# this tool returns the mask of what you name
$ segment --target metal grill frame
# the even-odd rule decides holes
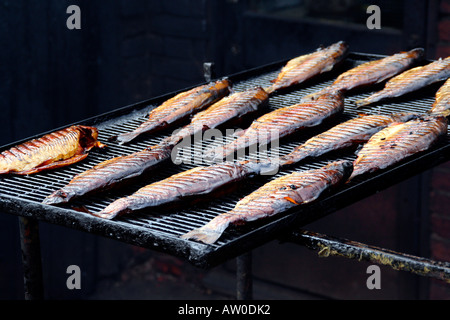
[[[228,260],[242,255],[263,244],[278,238],[290,230],[294,230],[384,189],[433,167],[450,159],[450,140],[449,135],[430,150],[412,157],[395,166],[364,178],[358,179],[313,203],[293,209],[281,215],[228,231],[224,234],[225,239],[214,245],[207,245],[189,240],[182,240],[177,236],[155,229],[146,228],[144,224],[130,224],[128,218],[113,220],[106,220],[68,208],[44,205],[36,201],[0,193],[0,211],[22,217],[29,218],[76,229],[180,257],[201,268],[211,268]],[[135,119],[137,124],[145,116],[150,106],[155,107],[172,96],[189,88],[180,90],[128,106],[75,123],[96,126],[101,130],[112,123],[116,124]],[[284,60],[228,76],[236,88],[247,80],[269,74],[275,75],[288,60]],[[338,68],[331,72],[320,76],[304,85],[275,95],[271,99],[275,101],[280,96],[301,90],[306,94],[315,91],[316,86],[332,81],[343,70]],[[113,155],[123,154],[124,150],[129,153],[140,150],[148,146],[148,142],[136,141],[133,148],[116,149],[114,145],[109,143],[108,151]],[[385,56],[361,53],[350,53],[345,61],[362,62],[381,58]],[[364,90],[346,97],[346,105],[359,98],[379,89],[375,86],[369,92]],[[418,95],[430,102],[435,98],[429,94],[435,91],[436,85],[425,89]],[[290,147],[300,144],[307,137],[300,134],[288,139]],[[320,161],[295,166],[293,170],[302,170],[323,165]],[[2,147],[0,150],[8,149],[18,144],[43,135],[43,133]],[[325,157],[328,161],[342,159],[342,154]],[[94,158],[103,151],[92,151],[88,158]],[[203,218],[201,225],[209,221],[214,213]],[[382,106],[368,109],[372,113],[382,110]],[[345,153],[344,158],[354,159],[354,153]],[[72,176],[70,167],[57,170],[68,171],[67,175]],[[402,104],[395,100],[385,103],[389,105],[397,103]],[[305,135],[310,136],[314,134],[314,128]],[[168,131],[160,133],[160,137],[166,135]],[[29,176],[31,182],[35,176]],[[180,166],[179,170],[188,169]],[[162,224],[166,217],[162,216]],[[81,163],[78,168],[84,168]],[[0,176],[0,186],[3,180]]]

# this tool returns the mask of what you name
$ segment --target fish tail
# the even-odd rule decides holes
[[[128,208],[129,203],[127,199],[128,198],[120,198],[109,205],[101,211],[96,213],[91,213],[95,216],[106,219],[110,220],[120,215],[122,215],[130,211]]]
[[[45,198],[42,202],[43,204],[52,205],[60,204],[69,202],[69,201],[72,197],[72,195],[62,190],[57,190]]]
[[[305,152],[301,152],[297,151],[297,153],[295,150],[289,154],[286,155],[279,158],[279,165],[282,166],[286,166],[298,163],[299,162],[308,157],[308,154]]]
[[[387,91],[383,90],[366,97],[366,98],[355,101],[355,106],[357,109],[380,101],[384,99]]]
[[[207,224],[199,228],[193,230],[181,236],[182,239],[190,239],[199,241],[208,244],[212,244],[218,240],[222,235],[226,228],[229,226],[230,222],[229,215],[224,214],[218,216],[212,220]]]
[[[275,85],[271,85],[271,86],[264,88],[264,91],[268,94],[270,95],[271,94],[275,92],[276,90],[276,89]]]
[[[369,105],[374,102],[376,102],[371,100],[373,99],[363,98],[365,99],[361,99],[354,102],[355,106],[356,109],[361,108],[365,106]]]
[[[135,131],[131,132],[129,132],[121,134],[115,137],[115,140],[120,144],[124,144],[129,142],[136,138],[140,133]]]

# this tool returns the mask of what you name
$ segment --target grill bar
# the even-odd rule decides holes
[[[182,157],[180,165],[168,161],[160,168],[122,188],[84,197],[66,206],[56,207],[41,204],[42,200],[52,192],[68,183],[73,176],[90,168],[102,161],[118,156],[129,154],[155,144],[171,134],[173,130],[165,130],[153,135],[143,135],[130,144],[122,145],[107,141],[110,137],[132,130],[146,119],[147,112],[181,91],[180,90],[89,119],[78,123],[99,127],[99,140],[109,145],[105,150],[93,150],[86,160],[72,166],[30,176],[0,176],[0,211],[78,229],[151,249],[157,250],[183,258],[200,267],[208,268],[240,255],[279,236],[285,230],[300,227],[383,189],[450,159],[450,139],[449,135],[432,149],[388,169],[365,178],[358,178],[318,201],[273,218],[237,228],[230,228],[214,245],[206,245],[193,241],[180,239],[181,235],[206,223],[220,213],[230,210],[240,198],[270,180],[291,172],[318,168],[332,161],[340,159],[354,160],[355,155],[353,150],[338,152],[310,161],[306,161],[273,176],[256,177],[241,184],[227,194],[217,198],[206,196],[196,203],[183,203],[181,207],[148,210],[123,216],[111,221],[95,217],[87,213],[101,210],[114,200],[132,193],[142,186],[205,163],[190,161],[190,156],[213,146],[229,142],[232,136],[195,142],[189,153]],[[313,81],[275,95],[269,99],[269,111],[297,103],[303,96],[321,89],[332,82],[338,74],[359,64],[383,56],[352,53],[338,70],[322,75]],[[409,95],[364,110],[369,114],[399,112],[426,112],[433,103],[438,84]],[[279,155],[285,155],[305,140],[337,123],[358,115],[352,103],[380,88],[375,86],[371,92],[361,90],[346,97],[344,114],[326,125],[280,140]],[[236,91],[257,86],[267,87],[286,61],[282,61],[229,76]],[[241,158],[258,158],[259,152],[250,155],[246,154]],[[20,141],[0,148],[4,150],[22,142]]]
[[[354,241],[329,236],[313,232],[302,230],[294,231],[281,240],[291,242],[302,245],[312,250],[318,251],[318,255],[322,257],[337,256],[353,259],[360,261],[367,261],[388,266],[396,270],[406,271],[420,275],[435,278],[450,283],[450,263],[428,259],[373,246]]]

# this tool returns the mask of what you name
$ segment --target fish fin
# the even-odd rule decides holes
[[[103,143],[102,143],[99,141],[97,141],[95,145],[95,147],[102,149],[109,147],[105,144]]]
[[[139,134],[140,133],[132,132],[127,132],[129,133],[124,133],[117,136],[113,138],[116,141],[121,145],[129,142],[136,138]]]
[[[182,239],[190,239],[197,240],[204,243],[209,244],[211,244],[215,242],[219,239],[222,234],[222,231],[217,231],[212,229],[201,227],[203,228],[195,229],[181,236]]]
[[[287,200],[292,203],[296,205],[300,205],[301,204],[297,202],[293,199],[289,197],[284,197],[285,200]]]
[[[269,95],[275,92],[276,90],[275,85],[274,85],[264,88],[264,91],[267,91],[265,92],[269,94]],[[271,82],[275,82],[275,80],[271,80]]]
[[[243,135],[244,135],[247,130],[248,129],[241,130],[243,129],[239,129],[235,131],[232,135],[234,137],[239,137]]]
[[[46,170],[54,169],[70,165],[76,163],[85,159],[88,155],[87,153],[85,154],[77,155],[65,160],[62,160],[54,162],[48,163],[49,164],[44,163],[44,164],[32,169],[24,171],[15,172],[15,174],[22,175],[28,175],[40,172]]]
[[[207,224],[199,228],[193,230],[181,236],[182,239],[190,239],[197,240],[204,243],[208,244],[212,244],[218,240],[222,235],[225,230],[230,224],[231,222],[235,223],[238,219],[239,220],[237,216],[233,216],[228,214],[222,214],[217,216]]]
[[[356,109],[361,108],[370,104],[371,102],[366,99],[361,99],[359,100],[358,100],[354,102],[355,106]]]

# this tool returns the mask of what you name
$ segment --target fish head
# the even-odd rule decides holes
[[[337,160],[339,161],[332,162],[326,165],[325,168],[329,170],[334,170],[340,172],[342,175],[342,180],[344,181],[348,179],[352,173],[353,171],[353,162],[348,160]]]
[[[83,150],[88,151],[95,147],[100,147],[102,148],[106,146],[98,142],[98,129],[95,127],[79,125],[75,128],[80,132],[80,136],[79,141],[80,145]]]

